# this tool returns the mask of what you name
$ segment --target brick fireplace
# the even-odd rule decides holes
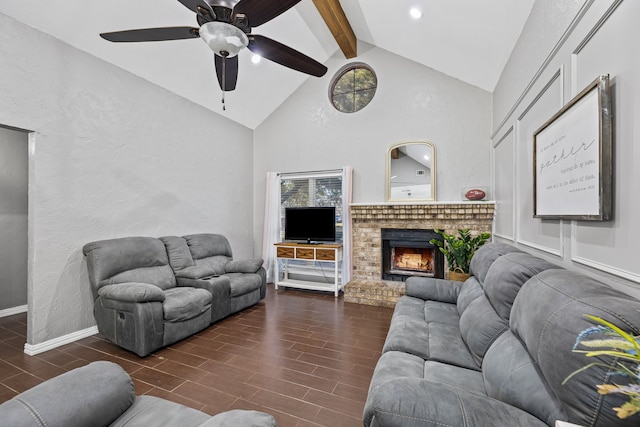
[[[351,204],[353,248],[352,257],[352,277],[345,287],[344,295],[345,301],[369,305],[393,307],[400,296],[404,294],[404,281],[390,280],[383,280],[382,229],[416,229],[425,230],[440,229],[452,234],[461,228],[469,228],[474,233],[491,232],[496,202],[433,202],[422,204],[395,204],[391,203],[369,204]]]

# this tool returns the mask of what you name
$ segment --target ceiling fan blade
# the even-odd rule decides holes
[[[162,27],[160,28],[156,28],[138,29],[104,33],[99,34],[104,39],[113,42],[136,42],[159,41],[199,38],[199,33],[197,28],[189,27]]]
[[[199,6],[205,9],[210,10],[210,6],[205,1],[201,0],[178,0],[180,3],[192,11],[196,13],[199,13],[198,6]]]
[[[285,45],[264,36],[249,34],[249,40],[248,49],[254,53],[272,61],[287,67],[313,76],[320,77],[324,75],[327,71],[327,67],[313,59]]]
[[[256,27],[261,25],[283,13],[301,1],[299,0],[240,0],[235,6],[233,11],[234,15],[243,14],[248,16],[249,26]]]
[[[238,74],[238,56],[223,58],[219,55],[215,55],[215,65],[218,81],[221,89],[226,92],[235,90]]]

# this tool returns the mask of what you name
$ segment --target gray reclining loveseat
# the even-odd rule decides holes
[[[112,362],[100,361],[70,371],[42,383],[16,396],[0,405],[0,425],[10,427],[172,427],[277,427],[276,421],[272,416],[263,412],[248,410],[232,410],[213,416],[171,401],[151,396],[136,396],[133,382],[127,373],[118,365]]]
[[[150,237],[129,237],[99,241],[86,244],[83,249],[87,262],[90,283],[94,299],[94,314],[99,332],[112,342],[143,357],[158,349],[183,339],[207,327],[213,322],[258,302],[266,295],[266,278],[261,259],[234,261],[229,243],[224,236],[217,234],[199,234],[182,237],[165,237],[161,239]]]
[[[577,374],[563,385],[563,381],[572,373],[594,361],[572,350],[578,335],[595,324],[584,315],[598,316],[635,335],[640,335],[640,301],[582,274],[566,270],[504,244],[490,243],[479,249],[471,263],[471,277],[464,283],[428,278],[409,278],[406,283],[406,293],[396,305],[382,355],[374,371],[364,412],[364,427],[391,426],[446,426],[455,427],[520,426],[535,427],[554,426],[557,419],[581,425],[599,427],[638,425],[637,417],[624,420],[618,418],[612,408],[623,404],[626,396],[619,394],[599,394],[595,385],[608,383],[627,384],[629,378],[607,374],[615,370],[615,361],[610,358],[599,359],[603,366],[594,366]]]
[[[257,303],[266,296],[266,272],[262,266],[263,260],[259,259],[233,260],[231,247],[227,239],[219,234],[196,234],[180,237],[173,236],[160,238],[164,243],[169,256],[169,262],[174,271],[178,286],[187,286],[206,289],[213,295],[212,308],[212,322],[216,321]]]

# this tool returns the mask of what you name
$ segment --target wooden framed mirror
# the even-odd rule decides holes
[[[394,145],[389,148],[387,155],[386,180],[386,200],[403,202],[418,201],[436,201],[436,150],[435,145],[429,142],[403,142]]]

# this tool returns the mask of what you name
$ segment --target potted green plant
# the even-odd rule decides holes
[[[483,232],[473,237],[469,229],[458,229],[458,235],[448,234],[442,230],[435,229],[434,232],[442,236],[444,240],[435,239],[431,239],[430,243],[436,245],[445,256],[449,267],[449,279],[463,281],[469,277],[469,270],[470,262],[477,249],[483,245],[491,238],[491,234],[487,232]]]

